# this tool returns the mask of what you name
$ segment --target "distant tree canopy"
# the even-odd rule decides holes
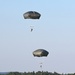
[[[56,72],[52,73],[53,72],[46,72],[48,71],[45,72],[41,71],[43,72],[40,71],[36,72],[32,71],[34,72],[9,72],[6,74],[0,74],[1,75],[75,75],[75,73],[64,74],[60,74]]]

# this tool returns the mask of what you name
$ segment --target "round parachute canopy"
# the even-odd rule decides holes
[[[39,19],[41,15],[41,14],[35,11],[29,11],[23,14],[24,19]]]
[[[46,56],[50,53],[49,52],[43,49],[38,49],[34,51],[33,54],[34,56],[39,57],[48,57]]]

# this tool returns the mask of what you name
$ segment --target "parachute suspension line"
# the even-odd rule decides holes
[[[40,68],[42,73],[42,63],[40,63]]]
[[[32,33],[33,29],[34,26],[30,26],[30,30]]]
[[[40,63],[40,68],[42,72],[42,63]]]
[[[42,67],[43,63],[42,62],[40,63],[41,75],[42,75],[43,69],[42,71],[43,65]]]

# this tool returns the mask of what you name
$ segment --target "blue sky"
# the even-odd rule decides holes
[[[25,72],[32,71],[39,71],[41,70],[39,66],[40,66],[40,62],[44,63],[43,64],[42,70],[45,71],[53,72],[55,71],[59,73],[74,73],[75,71],[75,0],[20,0],[22,1],[14,0],[1,0],[0,3],[0,10],[1,8],[0,15],[0,72],[2,72],[17,71],[22,72],[27,71]],[[32,11],[30,10],[39,12],[41,14],[41,18],[38,20],[25,20],[23,17],[23,13],[27,12],[28,11]],[[40,48],[45,49],[50,52],[47,58],[34,58],[32,54],[33,51]],[[30,32],[30,26],[33,26],[34,29],[33,32]]]

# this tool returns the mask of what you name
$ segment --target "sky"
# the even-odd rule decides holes
[[[0,0],[0,72],[9,72],[14,71],[23,72],[42,71],[56,72],[61,73],[75,73],[75,0]],[[40,19],[38,20],[24,19],[23,14],[28,11],[36,11],[40,13],[41,15]],[[32,56],[34,55],[31,53],[37,49],[44,49],[48,51],[49,52],[49,56],[40,58]],[[32,31],[34,32],[30,32],[30,26],[32,26],[34,30]],[[40,63],[42,63],[42,70],[40,67]]]

